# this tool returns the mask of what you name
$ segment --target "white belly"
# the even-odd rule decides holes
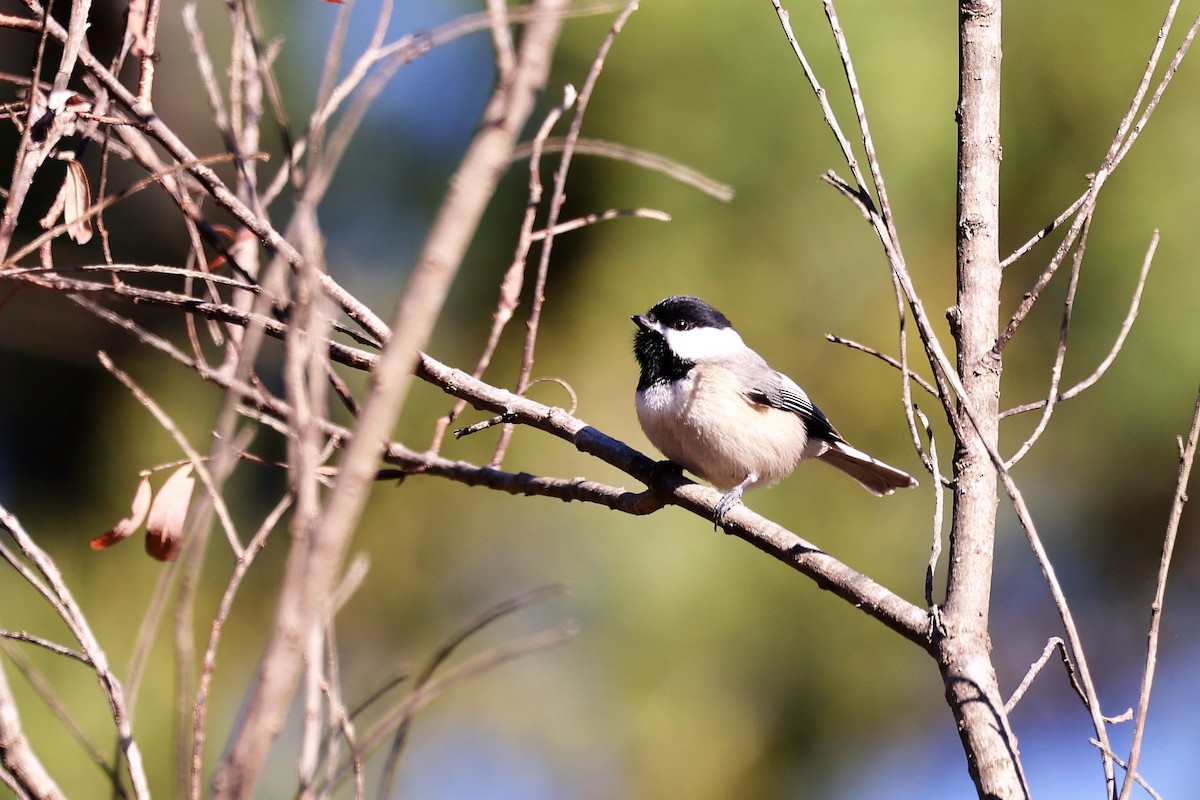
[[[787,475],[805,454],[806,435],[803,421],[795,414],[752,403],[734,386],[732,377],[725,369],[697,367],[685,380],[668,385],[657,385],[639,392],[637,407],[639,422],[650,441],[669,459],[726,492],[753,474],[757,477],[752,486],[771,485]]]

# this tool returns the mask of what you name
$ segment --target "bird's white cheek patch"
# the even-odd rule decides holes
[[[685,361],[700,362],[730,356],[742,351],[746,348],[739,334],[733,328],[697,328],[684,331],[665,328],[663,333],[672,351]]]

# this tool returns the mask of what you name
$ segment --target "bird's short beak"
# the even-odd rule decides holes
[[[643,315],[634,315],[630,318],[640,330],[647,331],[653,330],[653,325]]]

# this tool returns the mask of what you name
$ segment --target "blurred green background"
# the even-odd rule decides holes
[[[488,605],[538,585],[565,582],[570,593],[514,615],[467,644],[463,655],[574,618],[582,632],[566,646],[503,666],[439,699],[417,718],[396,795],[419,798],[951,798],[973,794],[935,666],[922,652],[751,547],[674,508],[640,519],[582,505],[518,498],[422,477],[377,487],[353,547],[372,567],[338,625],[345,696],[358,699],[396,664],[420,664],[451,631]],[[672,223],[620,219],[557,239],[534,374],[564,379],[578,392],[580,418],[649,453],[632,411],[631,315],[670,293],[697,293],[720,307],[759,352],[802,384],[854,444],[917,473],[893,370],[822,338],[831,332],[895,353],[895,304],[881,248],[857,212],[818,176],[846,169],[769,3],[646,0],[615,44],[590,105],[583,134],[661,153],[735,186],[728,205],[631,165],[578,156],[569,178],[567,215],[641,205],[669,212]],[[1199,71],[1187,60],[1154,118],[1102,196],[1084,264],[1063,385],[1090,375],[1115,338],[1153,229],[1163,235],[1137,323],[1122,355],[1096,389],[1062,406],[1039,444],[1016,471],[1076,613],[1107,715],[1135,704],[1148,611],[1176,469],[1176,436],[1186,430],[1199,377]],[[162,569],[133,544],[94,554],[86,543],[125,513],[140,469],[179,457],[169,438],[94,360],[102,345],[203,445],[212,426],[220,394],[56,298],[28,291],[4,299],[0,321],[0,499],[57,558],[122,675],[143,610]],[[1166,3],[1009,4],[1005,11],[1002,248],[1010,253],[1081,194],[1105,152],[1148,58]],[[371,114],[321,211],[330,271],[386,318],[492,83],[490,38],[482,32],[433,51],[400,71]],[[839,3],[910,270],[936,323],[954,300],[956,12],[950,3]],[[805,464],[778,489],[749,494],[748,504],[917,603],[931,539],[932,486],[878,501],[834,471]],[[1178,544],[1142,773],[1167,798],[1199,794],[1196,517],[1187,514]],[[1012,716],[1036,797],[1100,797],[1104,787],[1087,716],[1052,663]],[[526,166],[507,176],[464,266],[429,352],[468,370],[480,351],[525,202]],[[993,644],[1003,690],[1011,691],[1060,625],[1023,535],[1003,502],[993,605]],[[233,609],[219,665],[208,763],[214,762],[260,651],[287,542],[271,541]],[[292,120],[304,119],[338,6],[314,1],[260,4],[266,35],[286,37],[278,68]],[[198,153],[220,152],[175,4],[164,7],[156,107]],[[1005,355],[1004,407],[1044,396],[1060,322],[1065,270]],[[181,264],[186,236],[160,194],[147,190],[109,214],[117,260]],[[138,707],[137,729],[158,794],[170,795],[172,674],[168,638],[160,636]],[[100,778],[6,662],[31,737],[70,796],[89,796]],[[536,431],[517,430],[506,468],[638,485]],[[853,119],[820,3],[790,3],[794,28],[849,132]],[[614,15],[568,20],[543,106],[556,103],[566,82],[579,87]],[[29,652],[92,735],[107,743],[106,709],[90,675],[79,665]],[[0,627],[67,636],[11,570],[0,571]],[[276,470],[247,464],[238,469],[233,501],[249,531],[281,488]],[[396,436],[421,449],[450,403],[437,389],[415,387]],[[480,6],[430,1],[398,6],[389,35],[432,28]],[[1056,236],[1007,272],[1004,311],[1009,314],[1054,250]],[[290,794],[298,715],[259,787],[263,798]],[[524,326],[515,320],[488,378],[513,385]],[[201,612],[214,608],[232,561],[217,548],[206,572]],[[446,444],[445,455],[486,462],[496,437],[494,431]],[[201,8],[210,47],[218,54],[229,33],[220,3]],[[350,52],[367,42],[378,4],[354,7]],[[1007,421],[1002,445],[1011,454],[1036,422],[1033,414]],[[545,383],[530,393],[543,402],[567,404],[561,389]],[[58,259],[98,260],[95,249],[58,247]],[[930,398],[917,398],[938,426],[944,464],[947,434]],[[97,5],[96,38],[120,10]],[[168,314],[146,316],[177,338],[182,328]],[[277,456],[282,445],[264,432],[259,446]]]

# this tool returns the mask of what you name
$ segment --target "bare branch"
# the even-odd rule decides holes
[[[832,343],[844,345],[852,349],[860,351],[872,356],[897,369],[901,369],[901,363],[895,359],[867,345],[830,333],[825,336],[826,340]],[[938,399],[938,394],[934,387],[921,376],[910,370],[907,373],[908,378],[917,384],[935,399]]]
[[[423,354],[417,366],[417,376],[480,409],[511,416],[513,420],[544,431],[640,480],[669,502],[711,520],[721,493],[678,476],[664,475],[658,463],[558,408],[547,406],[486,383]],[[929,647],[925,612],[864,575],[843,564],[813,544],[742,506],[728,515],[726,530],[812,578],[820,587],[830,591],[922,647]],[[584,499],[622,510],[644,513],[651,501],[620,490],[598,489],[587,481],[570,480],[563,484],[530,478],[513,493],[546,495],[571,500]],[[392,442],[385,453],[389,460],[399,455],[407,472],[434,473],[484,486],[495,480],[498,488],[509,492],[514,485],[501,471],[468,465],[471,469],[455,473],[455,462],[429,454],[418,454]],[[108,313],[101,316],[135,333],[143,341],[196,371],[199,377],[222,386],[232,386],[230,376],[196,362],[164,340]],[[353,368],[376,371],[377,355],[330,342],[330,357]],[[289,414],[285,403],[267,398],[260,388],[242,387],[249,402],[283,419]],[[181,305],[197,313],[213,314],[224,320],[247,324],[248,316],[233,309],[206,303]],[[140,301],[179,305],[179,299],[146,290],[137,295]],[[270,336],[283,336],[283,326],[274,319],[256,320]],[[131,288],[97,284],[96,289],[128,300]],[[349,431],[330,425],[329,433],[349,437]]]
[[[1044,406],[1044,411],[1035,428],[1006,464],[1006,468],[1010,469],[1026,455],[1043,433],[1048,425],[1058,397],[1063,365],[1066,357],[1068,336],[1087,238],[1091,223],[1090,216],[1085,221],[1074,255],[1066,295],[1064,299],[1062,319],[1060,326],[1059,339],[1051,372],[1047,401]]]
[[[1077,396],[1097,383],[1106,372],[1122,349],[1126,339],[1137,317],[1144,288],[1159,240],[1159,232],[1155,230],[1142,265],[1140,274],[1132,295],[1129,309],[1112,347],[1109,352],[1092,374],[1055,398],[1054,402],[1062,402]],[[1002,418],[1041,408],[1048,403],[1044,400],[1033,403],[1019,406],[1000,413]]]
[[[566,587],[559,585],[551,585],[528,591],[500,603],[471,619],[440,644],[422,671],[417,675],[413,685],[413,693],[417,694],[425,690],[439,667],[469,638],[497,620],[550,597],[563,593]],[[402,718],[393,737],[393,742],[384,767],[384,777],[380,790],[380,797],[391,796],[401,751],[406,741],[413,717],[411,713]]]
[[[1079,683],[1064,642],[1060,637],[1052,637],[1047,643],[1040,657],[1032,664],[1024,677],[1005,705],[1005,713],[1011,713],[1055,650],[1058,651],[1072,687],[1083,701],[1087,704],[1087,699],[1083,690]]]
[[[1181,43],[1152,97],[1135,125],[1134,120],[1141,105],[1169,34],[1180,0],[1172,0],[1141,79],[1128,110],[1122,119],[1101,166],[1091,178],[1091,185],[1077,211],[1072,224],[1050,262],[1020,304],[996,342],[995,352],[1003,350],[1053,277],[1078,237],[1086,220],[1092,216],[1101,188],[1122,161],[1140,132],[1146,125],[1165,89],[1169,85],[1200,27],[1199,15]]]
[[[933,483],[934,497],[934,510],[932,522],[932,541],[925,579],[925,598],[927,606],[933,610],[936,606],[934,595],[934,581],[937,564],[942,548],[944,517],[944,495],[942,489],[942,480],[933,429],[927,417],[919,408],[914,406],[914,413],[921,423],[929,443],[929,455],[931,471],[935,478]]]
[[[497,88],[483,115],[485,123],[480,127],[453,181],[395,311],[393,331],[375,368],[373,390],[362,409],[354,435],[344,453],[339,473],[315,527],[322,533],[290,550],[274,631],[247,697],[245,712],[229,742],[213,783],[215,797],[242,797],[250,792],[295,689],[301,651],[309,630],[318,623],[322,606],[339,570],[349,537],[357,524],[387,436],[408,392],[413,366],[441,310],[448,288],[505,164],[510,160],[515,138],[533,108],[534,97],[544,84],[561,23],[561,14],[552,13],[525,27],[513,83]],[[548,12],[562,11],[560,0],[543,0],[538,6]]]
[[[156,64],[159,55],[157,51],[157,34],[161,0],[145,0],[144,6],[146,11],[144,20],[140,20],[143,29],[135,32],[135,40],[134,55],[138,56],[140,61],[140,70],[138,94],[140,101],[150,105]]]
[[[604,66],[609,51],[629,18],[638,8],[639,0],[628,0],[624,8],[611,25],[595,56],[572,108],[573,113],[554,178],[544,231],[526,331],[521,366],[516,385],[516,394],[524,394],[531,382],[535,348],[539,329],[556,229],[566,196],[566,181],[574,155],[575,143],[579,136],[590,99]],[[502,462],[514,428],[506,424],[499,438],[492,460],[492,466],[498,466]]]
[[[8,642],[0,642],[0,648],[11,660],[45,705],[63,725],[70,735],[87,754],[89,760],[105,774],[112,788],[114,795],[122,798],[127,796],[121,785],[118,773],[105,756],[73,717],[47,677],[40,671],[21,653]],[[90,666],[89,662],[80,654],[41,640],[38,644],[53,652],[77,659]],[[38,637],[30,637],[27,641],[35,641]]]
[[[22,729],[19,713],[2,665],[0,663],[0,766],[6,774],[10,776],[15,786],[14,791],[39,800],[59,800],[66,797],[37,757]]]
[[[1127,776],[1120,793],[1121,800],[1127,800],[1131,795],[1133,783],[1128,776],[1136,776],[1140,758],[1151,693],[1157,664],[1160,628],[1167,581],[1179,526],[1187,499],[1187,492],[1200,434],[1200,394],[1198,394],[1188,435],[1186,441],[1180,440],[1180,461],[1175,492],[1166,529],[1152,604],[1145,663],[1134,722],[1133,736],[1126,768]]]
[[[122,686],[108,666],[107,657],[53,560],[27,533],[15,515],[0,505],[0,524],[15,541],[25,557],[35,565],[45,582],[39,589],[45,593],[80,645],[99,681],[102,692],[107,700],[118,735],[118,744],[124,754],[135,797],[141,800],[149,798],[149,789],[139,748],[133,736]],[[5,686],[0,688],[0,695],[8,694]],[[15,717],[5,723],[15,722]]]
[[[532,241],[541,241],[551,236],[555,236],[593,225],[599,222],[631,217],[667,222],[671,221],[671,217],[667,213],[654,209],[642,208],[632,209],[612,209],[605,211],[592,213],[556,224],[552,229],[543,229],[532,232],[530,237]]]
[[[215,673],[217,651],[222,633],[238,591],[255,558],[265,545],[268,537],[278,525],[283,515],[291,506],[292,500],[291,495],[285,495],[264,519],[259,528],[237,560],[213,619],[203,658],[193,709],[192,730],[192,751],[189,770],[190,782],[189,796],[195,800],[201,797],[201,781],[204,747],[207,740],[206,725],[210,687]]]
[[[532,142],[533,151],[529,166],[528,200],[513,259],[501,280],[499,294],[487,341],[472,373],[475,378],[482,378],[499,345],[501,336],[517,307],[524,282],[524,276],[528,257],[534,238],[533,229],[543,193],[541,174],[541,147],[552,128],[577,99],[577,94],[573,86],[567,84],[564,88],[562,101],[548,111]],[[439,451],[447,427],[465,410],[466,401],[459,401],[436,425],[431,450]]]
[[[1156,791],[1138,773],[1127,773],[1127,779],[1130,775],[1133,779],[1139,785],[1143,787],[1153,800],[1163,800],[1162,796]],[[1108,756],[1120,767],[1126,768],[1126,764],[1110,750],[1106,749],[1102,743],[1094,739],[1089,739],[1090,743],[1102,752],[1102,754]]]
[[[617,142],[580,136],[574,143],[574,152],[579,155],[590,155],[613,159],[658,172],[679,182],[692,187],[716,199],[727,202],[733,199],[734,189],[731,185],[718,181],[688,166],[656,153],[642,150]],[[541,149],[546,153],[561,152],[565,146],[565,139],[552,137],[547,139]],[[520,144],[513,152],[514,161],[529,158],[534,152],[534,143]]]
[[[17,642],[24,642],[36,645],[52,653],[76,660],[88,666],[92,666],[87,657],[82,653],[33,634],[23,631],[13,631],[0,629],[0,639],[6,639]]]

